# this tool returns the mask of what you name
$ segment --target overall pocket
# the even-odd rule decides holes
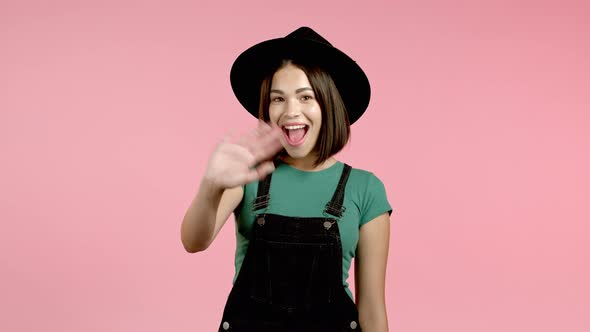
[[[322,303],[327,303],[332,296],[332,291],[326,277],[329,271],[325,271],[331,264],[329,265],[330,247],[323,243],[303,242],[295,243],[266,240],[258,240],[256,246],[252,272],[251,295],[252,299],[260,303],[269,304],[277,308],[290,311],[310,309]]]

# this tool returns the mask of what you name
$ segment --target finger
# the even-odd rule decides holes
[[[238,144],[244,147],[248,150],[253,154],[257,154],[257,150],[259,149],[260,143],[259,144],[260,139],[267,136],[272,130],[271,126],[259,119],[258,126],[254,129],[241,136],[237,143]]]
[[[272,122],[269,121],[269,122],[259,119],[258,122],[259,126],[263,128],[270,128],[272,123]]]
[[[231,141],[235,133],[235,130],[231,129],[230,129],[223,135],[222,140],[223,143],[227,143]]]
[[[251,169],[245,176],[242,182],[244,184],[256,181],[260,178],[259,177],[258,173],[255,169]]]
[[[265,135],[271,130],[270,126],[263,121],[258,119],[258,123],[256,127],[250,130],[245,134],[241,136],[241,142],[247,145],[252,141],[250,140],[254,140],[257,138]]]
[[[260,119],[258,119],[257,128],[264,129],[267,125],[265,121]]]
[[[235,145],[227,148],[228,153],[232,156],[232,160],[241,164],[245,165],[250,168],[254,167],[258,162],[251,151],[244,147],[239,145]]]
[[[252,157],[258,162],[270,159],[273,155],[277,153],[282,147],[282,143],[275,141],[265,141],[267,142],[261,140],[257,142],[255,146],[251,149]]]
[[[272,130],[271,126],[270,126],[265,122],[261,120],[259,120],[258,125],[256,129],[256,137],[260,137],[264,136],[268,134],[268,132]]]
[[[271,161],[266,161],[257,166],[255,170],[257,174],[257,179],[260,180],[264,178],[269,174],[273,172],[275,169],[274,163]]]
[[[280,138],[283,132],[274,130],[265,136],[260,138],[256,143],[256,150],[257,152],[256,156],[257,158],[268,159],[269,156],[279,151],[282,147]]]
[[[252,146],[253,146],[257,136],[257,134],[255,130],[251,130],[246,133],[241,135],[236,141],[236,145],[237,144],[246,148],[249,150],[252,150]]]
[[[265,163],[260,165],[255,168],[250,169],[250,170],[245,176],[244,183],[248,183],[261,180],[274,170],[274,166],[270,166]]]

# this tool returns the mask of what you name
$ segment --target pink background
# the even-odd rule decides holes
[[[386,303],[392,332],[590,331],[590,209],[590,132],[590,9],[587,1],[340,1],[338,7],[321,1],[25,1],[0,2],[0,312],[0,331],[213,331],[217,328],[233,274],[234,227],[231,219],[207,252],[188,255],[181,246],[179,231],[182,217],[196,190],[212,148],[228,129],[247,130],[257,123],[240,107],[229,86],[229,69],[238,53],[258,41],[285,35],[301,25],[310,25],[364,66],[374,88],[369,113],[354,126],[352,142],[338,159],[373,172],[384,181],[393,209]]]

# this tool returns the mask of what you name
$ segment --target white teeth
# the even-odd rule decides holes
[[[293,126],[285,126],[286,129],[291,130],[304,128],[307,126],[303,125],[295,125]]]

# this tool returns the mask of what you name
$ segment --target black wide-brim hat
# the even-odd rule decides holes
[[[330,74],[342,98],[348,113],[350,124],[356,122],[367,109],[370,98],[370,86],[367,76],[356,62],[343,52],[334,47],[324,38],[309,27],[301,27],[285,37],[265,41],[251,47],[238,56],[231,69],[230,78],[233,91],[239,101],[249,113],[258,118],[260,93],[262,81],[276,70],[283,59],[290,59],[300,63],[312,64],[318,66]]]

